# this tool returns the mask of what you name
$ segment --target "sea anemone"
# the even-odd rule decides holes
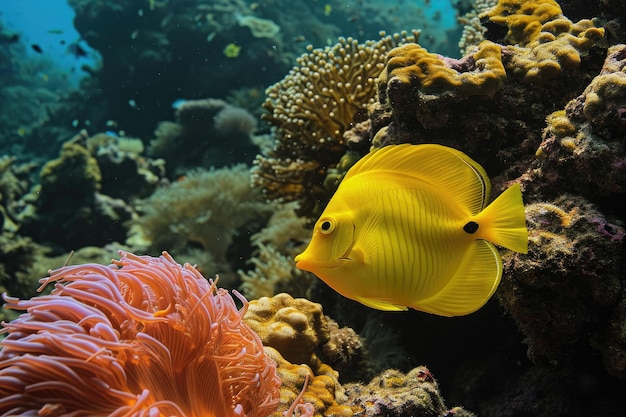
[[[240,309],[226,290],[217,288],[215,281],[207,280],[190,264],[179,265],[165,251],[161,257],[140,256],[120,251],[121,259],[107,266],[88,264],[64,267],[50,272],[50,276],[41,280],[41,289],[55,281],[51,294],[22,300],[4,295],[7,308],[27,311],[11,322],[3,324],[1,332],[8,334],[0,343],[0,415],[45,416],[67,415],[82,416],[267,416],[278,408],[280,380],[277,375],[275,362],[267,356],[259,338],[242,320],[248,305],[244,296],[232,291],[244,306]]]

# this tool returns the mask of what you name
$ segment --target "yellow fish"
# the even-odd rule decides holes
[[[487,206],[491,185],[484,169],[461,151],[438,145],[416,145],[405,144],[387,146],[369,153],[350,169],[314,227],[312,238],[305,251],[295,258],[297,268],[314,273],[336,291],[344,296],[376,309],[394,311],[410,308],[443,316],[457,316],[472,313],[484,305],[494,293],[500,281],[503,268],[501,258],[494,244],[523,253],[528,251],[528,235],[520,185],[515,183]]]

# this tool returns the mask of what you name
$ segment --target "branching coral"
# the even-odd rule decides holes
[[[172,415],[267,416],[276,409],[279,399],[279,383],[275,364],[265,353],[258,337],[241,321],[248,305],[243,296],[237,296],[245,306],[239,311],[227,290],[219,289],[188,264],[180,266],[166,252],[159,258],[122,253],[121,259],[108,266],[93,264],[65,267],[51,272],[50,277],[42,280],[42,286],[55,282],[51,295],[22,300],[4,296],[9,308],[28,311],[14,321],[4,324],[3,332],[9,334],[0,344],[0,414],[15,414],[66,415]]]
[[[287,204],[274,204],[275,210],[265,227],[250,237],[250,242],[254,248],[253,256],[247,261],[254,268],[250,270],[238,270],[242,283],[241,288],[244,295],[250,299],[257,299],[263,297],[270,297],[281,292],[286,292],[295,296],[305,296],[313,280],[313,276],[295,268],[294,257],[301,249],[302,243],[309,238],[310,232],[305,226],[305,220],[296,216],[294,211],[298,204],[291,203]]]
[[[268,198],[289,201],[301,201],[301,212],[310,214],[320,199],[323,205],[329,196],[322,187],[327,170],[335,165],[347,150],[343,135],[353,124],[365,119],[367,106],[375,97],[375,79],[384,66],[386,53],[396,45],[417,40],[418,32],[385,37],[376,42],[359,43],[353,38],[340,38],[338,45],[321,49],[312,49],[298,59],[298,63],[285,78],[267,89],[268,98],[263,105],[268,112],[263,118],[273,126],[276,139],[275,146],[268,154],[256,157],[253,182],[262,187]]]

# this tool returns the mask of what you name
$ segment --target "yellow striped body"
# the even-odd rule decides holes
[[[502,272],[502,265],[497,250],[488,240],[522,252],[526,251],[527,239],[523,206],[518,185],[503,193],[504,198],[493,209],[485,208],[490,188],[486,175],[480,166],[459,151],[436,145],[397,145],[383,148],[363,158],[348,173],[315,226],[311,241],[305,251],[296,258],[297,267],[314,273],[341,294],[371,307],[384,310],[401,310],[407,307],[445,316],[469,314],[482,306],[497,288]]]

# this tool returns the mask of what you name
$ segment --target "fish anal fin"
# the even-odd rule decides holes
[[[358,297],[354,299],[368,307],[384,311],[405,311],[409,309],[404,306],[399,305],[390,303],[384,300],[374,299],[372,298]]]
[[[425,300],[419,300],[409,307],[422,311],[443,316],[460,316],[469,314],[481,308],[490,298],[498,287],[502,273],[502,261],[496,248],[489,242],[482,240],[477,240],[467,252],[456,273],[441,291]]]

